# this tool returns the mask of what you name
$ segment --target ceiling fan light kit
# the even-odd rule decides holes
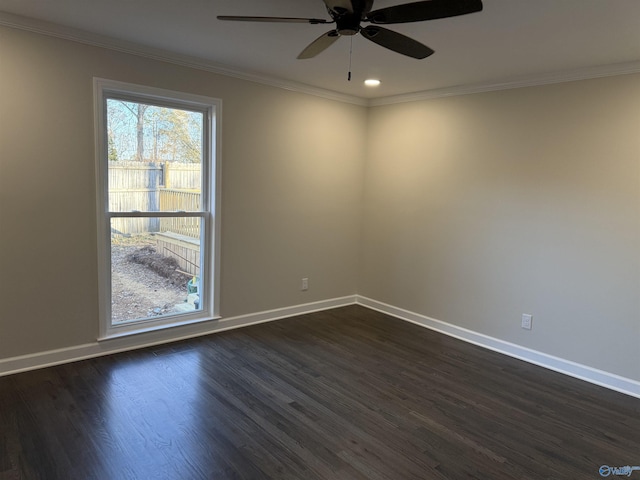
[[[219,16],[218,20],[261,22],[275,22],[321,24],[335,24],[336,28],[325,33],[312,42],[298,55],[297,59],[307,59],[315,57],[330,46],[341,36],[352,36],[359,33],[365,38],[385,48],[412,58],[422,59],[434,54],[433,50],[419,42],[397,32],[378,26],[382,24],[394,24],[425,21],[468,14],[482,11],[483,7],[482,0],[426,0],[393,6],[377,10],[372,10],[374,0],[323,0],[332,20],[312,18],[284,17]],[[361,27],[362,22],[374,24]]]

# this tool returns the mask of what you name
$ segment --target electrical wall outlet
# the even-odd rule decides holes
[[[301,279],[301,290],[303,291],[307,291],[309,287],[308,283],[309,279],[305,277]]]
[[[532,328],[532,315],[528,314],[522,314],[522,316],[521,325],[523,329],[531,330]]]

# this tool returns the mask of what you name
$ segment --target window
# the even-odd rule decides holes
[[[108,338],[216,318],[218,301],[219,215],[218,138],[221,104],[217,99],[97,79],[93,82],[95,93],[100,311],[100,338]]]

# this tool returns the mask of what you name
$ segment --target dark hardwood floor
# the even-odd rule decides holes
[[[0,378],[0,479],[307,479],[599,479],[599,466],[640,466],[640,400],[600,388],[430,331],[355,305],[167,345]]]

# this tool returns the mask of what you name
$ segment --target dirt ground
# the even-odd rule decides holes
[[[157,316],[175,313],[175,306],[185,303],[187,296],[187,288],[188,276],[172,273],[170,267],[160,268],[157,258],[152,261],[148,261],[149,255],[153,253],[149,248],[154,246],[155,242],[149,238],[143,238],[124,239],[112,242],[112,321],[116,322]],[[150,267],[154,267],[168,277],[162,276]]]

